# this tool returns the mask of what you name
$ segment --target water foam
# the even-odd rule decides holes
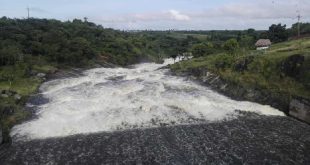
[[[235,101],[219,94],[205,87],[185,79],[167,74],[168,70],[163,69],[157,70],[161,67],[173,62],[172,60],[166,60],[165,64],[159,65],[160,64],[149,63],[136,65],[133,69],[121,68],[99,68],[85,71],[83,76],[76,78],[68,78],[55,80],[44,83],[40,88],[44,97],[48,98],[49,102],[38,107],[37,118],[30,121],[14,127],[11,134],[16,139],[39,139],[51,137],[60,137],[84,133],[107,132],[125,129],[155,127],[165,124],[186,124],[204,121],[217,121],[237,116],[235,110],[248,111],[254,112],[265,115],[284,115],[283,113],[269,106],[261,105],[256,103]]]

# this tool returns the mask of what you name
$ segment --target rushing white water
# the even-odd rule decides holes
[[[51,137],[58,137],[84,133],[91,133],[107,131],[115,131],[121,129],[156,127],[163,124],[187,124],[205,121],[211,122],[237,117],[235,110],[250,111],[265,115],[284,115],[283,113],[271,107],[249,102],[234,101],[207,88],[184,78],[168,75],[169,70],[159,68],[173,62],[172,60],[167,60],[162,65],[150,63],[135,65],[133,69],[121,68],[101,68],[84,71],[84,76],[76,78],[68,78],[50,81],[45,83],[41,86],[41,90],[44,97],[48,98],[49,102],[43,105],[39,106],[38,114],[38,118],[14,127],[11,133],[11,135],[18,139],[39,139]]]

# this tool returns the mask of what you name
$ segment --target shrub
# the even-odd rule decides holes
[[[199,44],[196,44],[192,46],[191,51],[194,57],[201,57],[207,55],[213,54],[215,52],[214,49],[213,44],[211,43],[203,43]]]
[[[231,55],[235,55],[237,51],[239,48],[239,44],[236,39],[231,39],[229,40],[228,40],[224,43],[223,48],[225,51]]]

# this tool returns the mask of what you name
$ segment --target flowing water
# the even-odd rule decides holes
[[[173,60],[166,60],[165,64],[160,65],[152,63],[139,64],[130,69],[126,68],[101,68],[84,71],[84,76],[74,78],[68,78],[50,81],[41,86],[42,95],[50,101],[43,105],[39,106],[37,112],[38,118],[15,127],[11,135],[17,139],[31,139],[68,136],[69,135],[102,132],[108,132],[127,129],[157,127],[163,125],[171,125],[195,123],[205,121],[218,121],[237,117],[236,116],[235,110],[248,111],[266,115],[283,115],[283,113],[271,107],[249,102],[245,102],[235,101],[221,95],[205,87],[186,79],[169,75],[168,70],[159,68],[173,62]]]
[[[269,106],[250,102],[236,101],[215,92],[186,78],[178,77],[171,75],[168,69],[159,69],[174,62],[167,59],[164,64],[145,63],[126,68],[98,68],[85,71],[79,76],[52,80],[43,84],[40,88],[42,100],[48,100],[40,103],[29,101],[28,106],[35,110],[35,118],[14,127],[11,133],[13,140],[12,145],[4,149],[0,149],[0,164],[144,164],[310,164],[310,126],[300,122],[286,116],[280,111]]]

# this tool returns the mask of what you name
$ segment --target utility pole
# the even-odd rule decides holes
[[[84,17],[84,22],[88,22],[88,18],[86,17]]]
[[[31,8],[27,7],[27,11],[28,17],[27,17],[29,20],[30,16],[30,9]]]
[[[300,24],[301,16],[298,10],[298,17],[297,15],[298,21],[298,28],[297,26],[298,30],[298,40],[300,37]]]

